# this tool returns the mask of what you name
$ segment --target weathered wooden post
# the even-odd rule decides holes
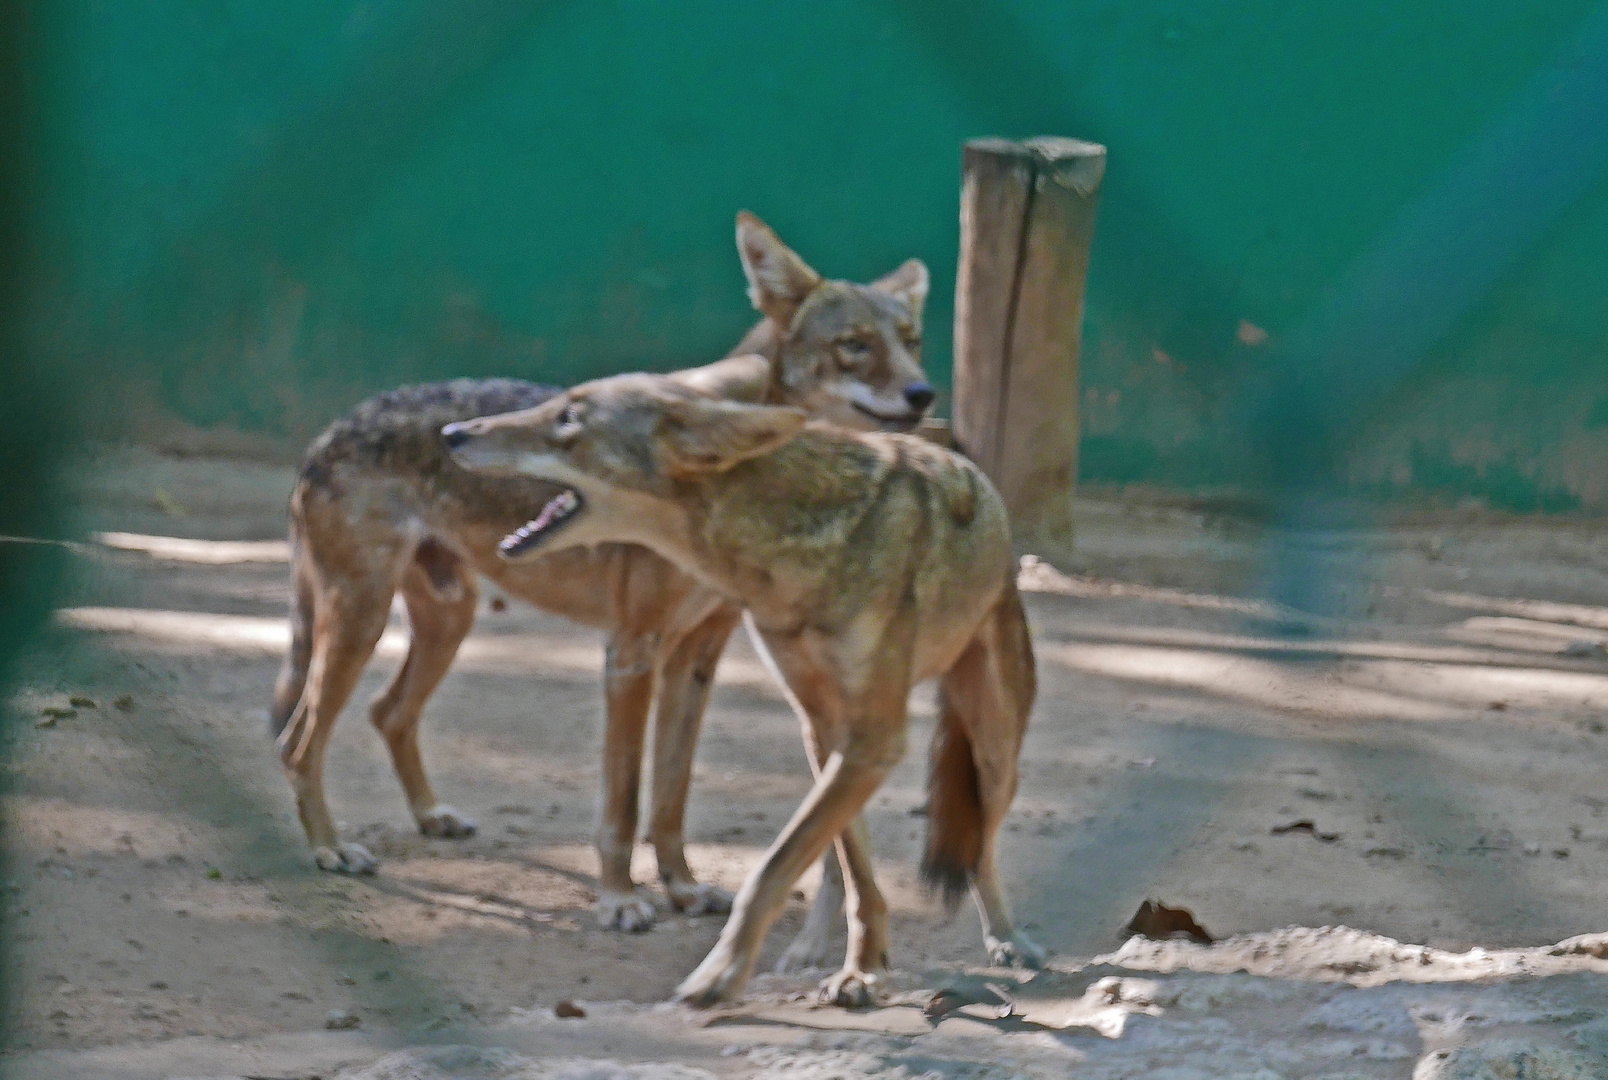
[[[1057,562],[1070,554],[1078,436],[1077,370],[1086,274],[1098,193],[1106,162],[1105,146],[1072,139],[1042,136],[1020,143],[999,139],[972,139],[963,150],[960,248],[955,303],[953,425],[955,443],[984,469],[1002,492],[1010,512],[1018,548]]]

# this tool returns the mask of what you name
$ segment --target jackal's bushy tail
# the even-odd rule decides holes
[[[1036,676],[1028,628],[1013,581],[970,644],[940,681],[938,722],[931,750],[927,844],[921,867],[922,881],[952,909],[965,894],[981,863],[992,819],[995,828],[1014,795],[1017,757],[1036,689]],[[989,790],[984,791],[986,767]]]
[[[921,865],[921,878],[928,888],[941,893],[945,906],[953,909],[964,896],[981,857],[983,839],[979,777],[971,741],[965,725],[956,709],[948,678],[939,691],[939,720],[932,745],[929,784],[927,847]],[[973,643],[967,653],[978,647]]]
[[[299,704],[307,679],[312,650],[315,595],[311,569],[293,508],[289,535],[291,586],[289,621],[291,636],[290,645],[277,680],[269,716],[269,732],[277,739]]]

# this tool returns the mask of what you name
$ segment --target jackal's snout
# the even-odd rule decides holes
[[[923,414],[936,398],[936,391],[928,384],[924,382],[914,382],[905,387],[903,393],[905,399],[912,411]]]
[[[532,449],[530,431],[505,422],[507,417],[520,413],[481,417],[447,424],[439,430],[442,442],[457,463],[466,467],[489,471],[504,471],[513,467],[515,457],[519,451]]]
[[[583,514],[587,502],[580,492],[565,484],[565,478],[574,481],[575,472],[564,458],[563,447],[572,441],[577,423],[573,408],[558,409],[558,438],[554,437],[552,413],[559,408],[550,403],[520,412],[499,414],[446,424],[439,434],[455,463],[471,471],[505,476],[520,475],[558,485],[559,491],[543,503],[529,521],[504,537],[497,547],[500,556],[511,561],[530,557]]]

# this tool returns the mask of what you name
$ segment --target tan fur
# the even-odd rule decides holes
[[[799,409],[713,401],[665,376],[625,375],[584,384],[529,410],[454,424],[444,434],[461,464],[488,474],[538,478],[568,487],[579,510],[551,531],[532,530],[504,555],[514,559],[604,542],[641,543],[748,609],[770,657],[809,721],[805,736],[818,770],[816,785],[741,889],[717,946],[677,990],[682,999],[704,1004],[738,995],[751,973],[763,938],[800,874],[836,838],[846,884],[850,931],[846,965],[822,987],[824,996],[852,1005],[868,1000],[886,958],[886,905],[873,880],[860,810],[904,751],[909,687],[924,678],[940,677],[944,705],[934,762],[927,870],[945,888],[971,883],[994,961],[1036,964],[1042,955],[1013,925],[995,871],[995,839],[1016,789],[1017,759],[1034,692],[1032,651],[1014,581],[1007,518],[998,492],[967,459],[910,435],[846,431],[809,421]]]
[[[380,394],[331,427],[309,450],[291,504],[293,642],[276,689],[272,714],[280,752],[316,862],[330,871],[362,872],[377,862],[361,845],[340,840],[325,800],[321,768],[330,731],[384,628],[392,597],[401,593],[413,633],[406,659],[370,707],[418,825],[427,835],[460,836],[474,831],[474,820],[438,802],[424,770],[416,733],[424,707],[474,621],[480,574],[519,599],[607,632],[603,796],[596,841],[601,864],[598,915],[605,927],[643,930],[654,920],[654,905],[629,877],[637,828],[639,780],[649,706],[657,697],[650,837],[671,904],[683,911],[727,910],[730,894],[695,880],[683,855],[683,817],[697,736],[716,662],[740,612],[717,593],[642,546],[607,544],[518,565],[497,558],[496,542],[554,490],[538,481],[477,476],[454,465],[440,439],[443,424],[545,401],[560,391],[507,380],[462,381]],[[925,414],[927,392],[909,330],[919,326],[926,276],[919,264],[905,264],[882,288],[821,279],[752,214],[738,218],[739,247],[760,310],[790,313],[787,325],[762,320],[744,339],[743,353],[675,377],[709,396],[800,405],[837,423],[910,428]],[[760,271],[785,263],[792,277]],[[844,352],[848,336],[863,346]]]

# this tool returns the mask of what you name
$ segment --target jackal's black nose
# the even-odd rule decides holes
[[[447,424],[442,428],[441,433],[443,440],[448,448],[456,448],[468,441],[471,436],[470,425],[462,422]]]
[[[904,389],[903,394],[907,402],[913,410],[920,411],[925,410],[935,399],[936,393],[929,384],[920,382],[910,384]]]

